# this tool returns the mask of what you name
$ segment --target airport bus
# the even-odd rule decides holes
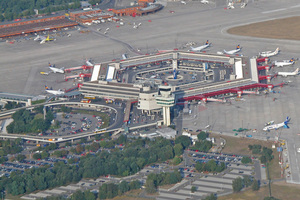
[[[82,98],[81,103],[91,103],[91,100],[89,99],[83,99]]]
[[[84,99],[95,99],[95,96],[85,96]]]

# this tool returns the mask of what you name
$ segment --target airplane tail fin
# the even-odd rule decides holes
[[[49,89],[47,85],[45,85],[45,89],[48,90]]]
[[[298,68],[294,71],[297,75],[299,71],[299,68]]]
[[[209,44],[209,40],[207,40],[205,44],[208,45]]]
[[[275,51],[277,54],[279,51],[279,47],[277,47]]]
[[[240,49],[240,45],[237,45],[236,49]]]
[[[284,128],[289,128],[289,126],[288,125],[291,119],[292,118],[287,117],[285,121],[284,122]]]
[[[291,63],[295,61],[294,58],[291,58],[290,61]]]

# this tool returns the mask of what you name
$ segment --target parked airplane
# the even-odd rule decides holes
[[[275,66],[280,67],[292,65],[295,63],[294,59],[293,58],[289,60],[277,61],[275,61],[274,64]]]
[[[235,4],[233,2],[229,2],[227,6],[228,9],[234,9],[235,8],[233,4]]]
[[[185,5],[188,4],[184,1],[180,1],[180,3]]]
[[[61,95],[66,93],[60,89],[58,90],[54,90],[51,88],[50,90],[45,84],[45,89],[47,90],[44,90],[48,93],[55,95]]]
[[[299,74],[299,68],[298,68],[293,72],[278,72],[277,76],[278,75],[285,77],[290,76],[294,76]]]
[[[91,62],[90,60],[86,60],[87,67],[88,66],[94,66]]]
[[[191,47],[191,50],[194,51],[201,51],[206,48],[210,46],[212,44],[208,42],[210,41],[208,39],[205,44],[201,46],[197,47]]]
[[[236,53],[240,51],[241,49],[240,45],[237,45],[236,49],[234,50],[226,51],[225,49],[224,52],[226,54],[230,54],[231,55]]]
[[[287,117],[285,121],[281,123],[277,124],[270,125],[263,128],[264,131],[269,131],[274,129],[276,130],[282,127],[287,128],[289,128],[288,124],[291,118]]]
[[[203,4],[209,4],[209,1],[207,0],[201,0],[200,2]]]
[[[264,57],[269,57],[277,55],[279,52],[279,48],[278,46],[274,52],[270,51],[263,52],[259,53],[259,56]]]
[[[49,33],[47,37],[38,35],[34,40],[35,41],[40,41],[40,44],[44,44],[46,42],[56,40],[52,38],[50,38]]]
[[[52,72],[57,73],[65,73],[64,68],[56,68],[55,65],[51,65],[49,62],[49,68]]]

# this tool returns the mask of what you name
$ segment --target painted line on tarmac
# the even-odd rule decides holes
[[[279,9],[267,11],[262,12],[262,14],[266,14],[276,12],[287,10],[287,8],[282,8],[280,9]]]

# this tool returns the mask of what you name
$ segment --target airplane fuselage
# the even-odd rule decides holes
[[[207,45],[203,45],[198,47],[193,48],[192,46],[191,49],[193,51],[200,51],[210,46],[210,44],[205,44]]]
[[[232,55],[230,54],[234,54],[240,51],[242,49],[238,48],[240,49],[237,49],[229,51],[224,50],[224,53],[228,54]]]
[[[285,60],[283,61],[275,61],[274,64],[275,66],[280,67],[292,65],[294,64],[294,61]]]
[[[65,94],[65,92],[60,90],[46,90],[47,93],[55,95],[60,95]]]
[[[55,73],[65,73],[63,69],[61,69],[53,67],[49,67],[49,69],[53,71]]]
[[[276,130],[277,129],[285,126],[284,122],[281,123],[267,126],[264,128],[262,129],[265,131],[267,131],[275,129]]]

